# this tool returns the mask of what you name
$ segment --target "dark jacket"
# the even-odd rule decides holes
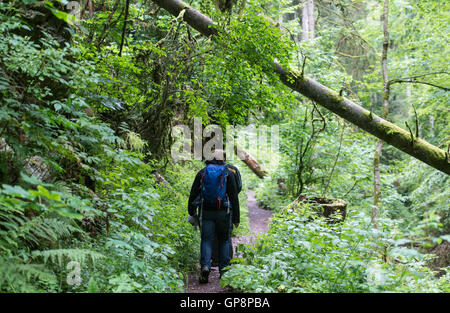
[[[233,224],[240,223],[240,211],[238,195],[238,187],[236,183],[235,175],[227,166],[228,170],[227,181],[226,185],[228,198],[231,204],[232,216],[232,220]],[[188,204],[188,211],[191,216],[196,215],[196,207],[194,204],[196,200],[200,195],[201,191],[201,178],[204,170],[204,168],[198,172],[192,185],[189,199]],[[223,164],[225,163],[222,161],[211,160],[213,161],[206,161],[206,164]],[[215,210],[216,208],[203,207],[204,210]]]
[[[242,182],[240,173],[237,167],[234,166],[230,164],[226,164],[226,167],[230,170],[233,175],[232,176],[234,177],[238,193],[240,193],[242,189]]]

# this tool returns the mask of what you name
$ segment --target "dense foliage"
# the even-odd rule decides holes
[[[186,225],[185,202],[191,177],[197,168],[184,167],[185,178],[168,176],[169,181],[183,182],[179,188],[168,190],[159,187],[152,173],[155,167],[149,163],[144,163],[143,147],[145,143],[122,122],[121,127],[122,137],[100,119],[93,116],[91,107],[102,102],[93,102],[92,90],[98,87],[102,77],[95,72],[94,63],[81,59],[80,49],[57,42],[45,30],[35,42],[25,32],[31,30],[24,17],[24,9],[1,3],[1,26],[3,35],[0,41],[2,78],[1,100],[2,154],[1,225],[0,290],[13,292],[36,291],[142,291],[155,292],[184,290],[183,274],[194,265],[195,255],[192,251],[199,238]],[[68,267],[69,261],[78,262],[81,270],[81,284],[70,284],[66,278],[73,268]],[[107,95],[96,95],[101,101]]]
[[[390,220],[384,220],[381,230],[372,229],[370,217],[361,212],[356,212],[342,225],[331,227],[322,219],[311,222],[308,209],[304,208],[300,211],[283,211],[272,218],[272,226],[268,233],[262,236],[254,246],[242,246],[242,258],[236,258],[234,267],[226,276],[221,283],[249,292],[381,292],[386,291],[409,292],[449,292],[448,275],[436,280],[425,265],[427,256],[419,253],[415,250],[403,246],[404,240],[398,235],[396,225]],[[388,248],[382,258],[391,260],[387,262],[380,260],[378,253],[383,247]]]
[[[172,128],[179,124],[193,125],[193,119],[200,117],[204,126],[214,123],[225,129],[227,125],[279,126],[280,151],[253,151],[254,147],[247,147],[269,172],[262,181],[238,161],[245,187],[240,196],[242,214],[240,234],[249,233],[245,190],[255,189],[260,205],[275,211],[269,232],[249,246],[241,245],[232,267],[220,282],[245,292],[449,292],[450,238],[450,182],[448,176],[390,147],[384,146],[381,162],[381,200],[379,226],[374,229],[370,219],[373,197],[373,156],[376,140],[286,87],[268,69],[274,58],[298,72],[305,73],[377,114],[381,111],[383,84],[379,62],[383,37],[379,18],[383,9],[379,1],[338,0],[315,0],[315,38],[302,40],[301,14],[303,1],[241,0],[225,11],[213,0],[193,0],[189,4],[215,20],[224,31],[213,41],[200,35],[182,20],[157,7],[152,1],[82,1],[75,18],[69,14],[68,1],[21,0],[0,2],[0,214],[0,292],[183,292],[188,272],[197,270],[199,235],[187,222],[187,199],[194,176],[203,164],[199,161],[173,161],[170,156]],[[441,1],[392,0],[390,6],[390,46],[388,63],[392,79],[389,120],[407,126],[434,145],[446,150],[449,144],[448,45],[446,41],[449,4]],[[340,198],[347,202],[347,217],[343,224],[330,225],[314,215],[308,206],[289,207],[298,195]]]

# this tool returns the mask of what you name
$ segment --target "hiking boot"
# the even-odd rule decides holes
[[[219,271],[219,279],[223,278],[221,277],[227,272],[225,271]]]
[[[207,266],[203,266],[201,270],[199,279],[199,283],[208,283],[208,279],[210,271],[208,267]]]

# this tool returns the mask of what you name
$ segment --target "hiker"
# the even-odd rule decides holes
[[[230,169],[225,165],[224,158],[225,152],[222,150],[215,150],[212,155],[211,159],[205,161],[206,167],[199,171],[196,176],[191,189],[188,205],[188,212],[190,216],[196,216],[196,207],[199,207],[199,218],[201,235],[200,260],[201,271],[199,281],[201,283],[207,283],[211,267],[211,260],[214,237],[217,236],[219,244],[219,273],[221,278],[225,271],[224,268],[230,265],[230,250],[232,225],[238,228],[240,220],[240,212],[238,194],[238,189],[234,175]]]
[[[228,163],[226,163],[227,157],[226,159],[226,154],[224,151],[224,161],[226,166],[229,170],[231,175],[235,181],[236,183],[238,195],[241,192],[242,188],[242,182],[240,173],[237,167],[234,166]],[[219,248],[217,236],[215,236],[213,244],[212,255],[212,266],[217,268],[218,264],[218,250]],[[233,251],[232,238],[230,238],[230,259],[233,258]]]

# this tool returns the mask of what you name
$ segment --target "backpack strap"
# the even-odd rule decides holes
[[[203,200],[202,198],[201,203],[199,209],[199,227],[201,233],[202,230],[202,221],[203,205]]]

